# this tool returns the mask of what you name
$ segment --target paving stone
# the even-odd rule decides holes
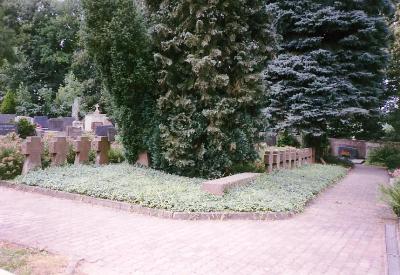
[[[385,274],[385,259],[384,224],[388,222],[381,217],[387,216],[388,209],[379,202],[379,185],[388,181],[387,173],[380,169],[357,166],[342,182],[328,189],[312,202],[305,212],[287,220],[271,221],[245,221],[241,220],[219,221],[191,221],[169,220],[135,214],[83,203],[28,193],[0,187],[0,238],[25,245],[43,248],[69,257],[84,258],[81,267],[86,274],[120,274],[272,274],[292,275],[303,274],[331,274],[350,275],[359,274],[378,275]]]

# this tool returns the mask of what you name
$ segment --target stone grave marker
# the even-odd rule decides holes
[[[91,143],[88,137],[78,137],[77,139],[73,141],[73,148],[76,155],[75,156],[75,165],[87,163],[89,160],[89,152],[91,148]]]
[[[109,141],[111,142],[115,141],[115,137],[117,133],[116,129],[114,126],[110,125],[105,125],[107,126],[97,126],[95,130],[96,137],[97,136],[107,136]]]
[[[27,174],[29,171],[41,166],[41,154],[43,149],[43,145],[40,137],[28,137],[22,145],[21,148],[22,154],[24,154],[26,158],[24,162],[22,174]]]
[[[69,137],[76,138],[81,136],[83,132],[82,129],[82,128],[70,126],[67,126],[66,128],[67,136]]]
[[[143,151],[145,152],[140,153],[136,162],[136,164],[138,164],[142,166],[149,167],[150,163],[150,157],[148,152],[147,151]]]
[[[0,114],[0,124],[13,124],[15,121],[16,115],[14,114]]]
[[[73,126],[73,122],[76,120],[72,117],[64,117],[62,118],[64,123],[63,126],[65,131],[68,126]]]
[[[51,165],[54,166],[58,166],[63,165],[65,164],[68,150],[68,144],[66,138],[67,137],[54,137],[49,143],[49,152],[51,156]]]
[[[6,135],[10,133],[15,133],[17,130],[17,128],[15,124],[0,124],[0,135]]]
[[[78,121],[79,120],[80,104],[80,98],[78,97],[76,98],[75,98],[73,103],[72,106],[72,116],[74,120],[74,121]]]
[[[48,129],[49,127],[48,120],[49,120],[47,116],[34,116],[34,123],[40,126],[40,127],[44,129]]]
[[[91,131],[96,131],[97,127],[103,126],[103,122],[92,122],[91,125]]]
[[[52,118],[48,120],[48,129],[51,131],[60,131],[60,132],[64,131],[64,120],[61,118]]]
[[[110,163],[109,162],[108,153],[110,149],[110,142],[109,142],[107,137],[96,137],[93,142],[93,150],[97,151],[96,152],[96,159],[95,163],[98,165],[102,165]]]

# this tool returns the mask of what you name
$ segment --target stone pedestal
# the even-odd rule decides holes
[[[91,147],[91,143],[88,137],[80,137],[73,141],[73,148],[75,152],[75,165],[87,163],[89,160],[89,152]]]
[[[67,142],[66,137],[54,137],[49,143],[49,151],[51,158],[51,165],[54,166],[58,166],[63,165],[65,164],[68,150],[68,146]]]
[[[107,137],[96,137],[94,141],[93,142],[92,147],[96,152],[96,159],[95,163],[98,165],[102,165],[110,163],[109,162],[108,153],[110,149],[110,142],[109,142]]]
[[[24,164],[22,173],[26,175],[29,171],[39,167],[41,167],[41,154],[43,149],[43,145],[40,137],[28,137],[21,147],[22,154],[24,154],[26,158]]]

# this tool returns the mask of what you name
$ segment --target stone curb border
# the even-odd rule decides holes
[[[0,181],[0,187],[4,187],[25,192],[35,193],[52,197],[82,202],[86,203],[135,213],[145,215],[166,219],[181,220],[281,220],[293,217],[297,213],[293,212],[282,212],[278,213],[272,212],[175,212],[166,210],[151,208],[125,202],[114,201],[106,199],[96,198],[84,195],[71,193],[50,189],[40,187],[14,183],[4,181]]]
[[[390,275],[396,275],[400,274],[400,258],[397,234],[398,236],[398,224],[385,224],[385,236],[386,256],[387,274]]]

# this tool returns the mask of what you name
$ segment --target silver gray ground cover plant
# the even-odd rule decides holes
[[[299,212],[303,210],[307,202],[326,187],[336,182],[346,174],[346,169],[338,166],[314,164],[291,170],[284,170],[268,174],[263,174],[249,186],[232,189],[222,197],[211,195],[201,191],[201,183],[205,180],[198,178],[189,178],[168,174],[151,169],[137,167],[126,164],[103,166],[75,166],[53,167],[43,170],[34,171],[25,176],[18,177],[15,181],[30,185],[96,197],[129,202],[149,207],[177,211],[201,212],[222,211],[272,211],[276,212],[291,211]]]

